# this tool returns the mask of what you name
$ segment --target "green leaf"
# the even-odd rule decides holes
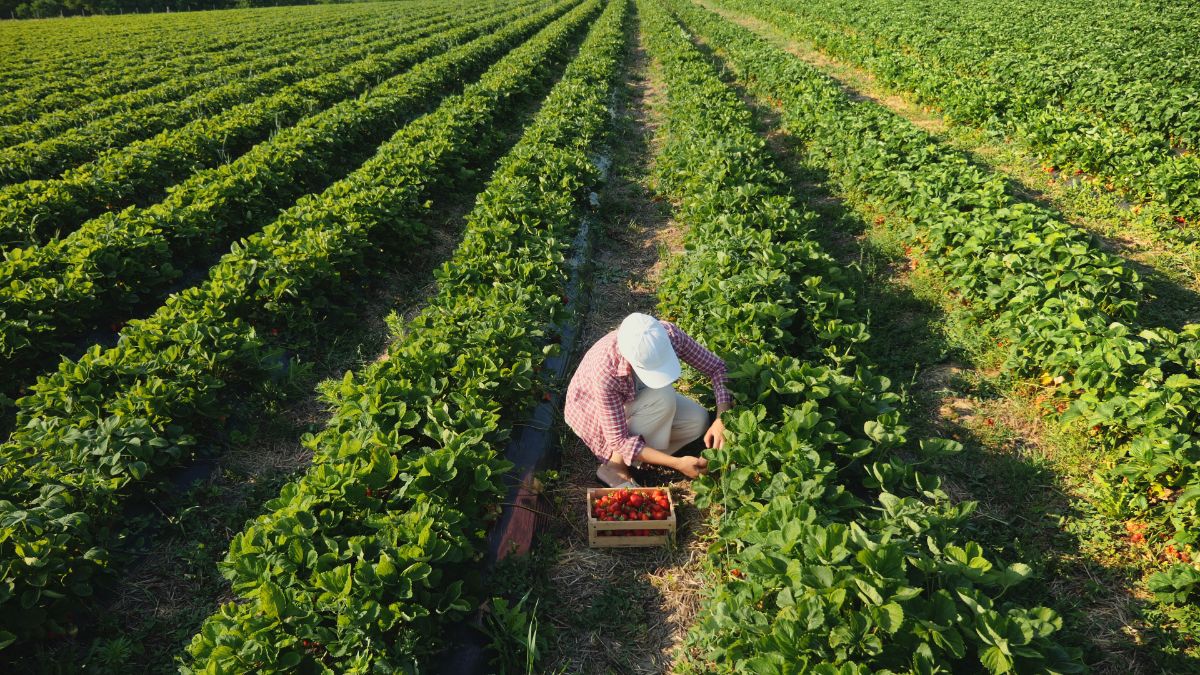
[[[127,469],[130,474],[136,480],[142,480],[143,477],[149,473],[150,469],[147,463],[142,461],[135,461],[128,464]]]
[[[375,573],[377,577],[385,582],[393,580],[397,574],[397,568],[391,556],[385,553],[381,557],[380,561],[375,567]]]
[[[980,654],[980,661],[989,671],[995,675],[1012,672],[1014,664],[1013,659],[998,648],[998,647],[992,646],[984,650]]]
[[[269,617],[275,619],[281,619],[285,616],[289,605],[287,597],[279,586],[270,581],[264,581],[259,589],[259,599],[260,605],[264,613]]]
[[[880,625],[886,632],[894,634],[898,631],[903,624],[904,620],[904,612],[901,606],[893,602],[890,602],[880,607],[879,621]]]

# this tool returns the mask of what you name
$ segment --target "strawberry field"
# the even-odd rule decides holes
[[[0,386],[0,660],[6,672],[248,672],[1115,673],[1200,672],[1200,259],[1192,229],[1200,215],[1198,13],[1185,4],[794,0],[409,0],[390,2],[0,22]],[[734,396],[723,447],[704,450],[710,472],[692,482],[649,471],[647,491],[604,491],[558,411],[579,355],[630,310],[670,319],[727,362]],[[685,371],[682,388],[712,409],[708,383]]]

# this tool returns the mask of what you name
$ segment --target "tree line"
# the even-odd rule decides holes
[[[0,18],[39,18],[82,15],[164,12],[272,6],[284,4],[293,5],[349,1],[345,0],[0,0]]]

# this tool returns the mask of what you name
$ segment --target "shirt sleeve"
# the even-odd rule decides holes
[[[645,446],[645,440],[639,435],[632,435],[629,429],[625,407],[615,386],[602,386],[600,398],[600,424],[606,446],[613,449],[610,461],[620,458],[626,465],[631,465]],[[605,381],[605,385],[611,384]]]
[[[676,354],[683,361],[708,377],[712,382],[713,394],[718,405],[732,405],[732,396],[728,389],[727,367],[724,361],[696,341],[680,328],[671,322],[663,321]]]

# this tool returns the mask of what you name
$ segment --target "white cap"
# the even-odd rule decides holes
[[[630,362],[637,377],[649,388],[656,389],[667,387],[679,378],[681,371],[681,366],[665,328],[660,321],[648,315],[634,312],[625,318],[618,330],[617,341],[619,353]]]

